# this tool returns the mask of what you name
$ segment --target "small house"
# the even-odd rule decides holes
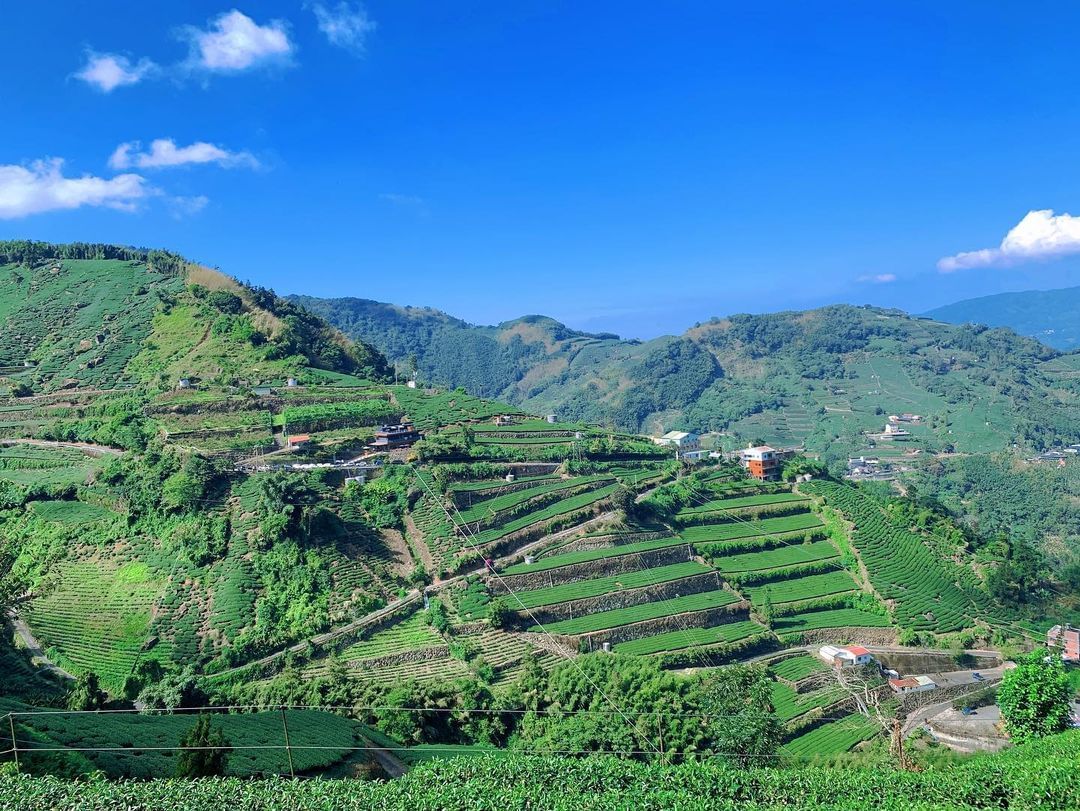
[[[551,424],[555,424],[558,422],[558,418],[556,414],[548,414],[545,419],[547,423]]]
[[[936,689],[937,685],[929,676],[922,675],[913,677],[899,678],[890,678],[888,681],[890,687],[895,693],[900,694],[923,692]]]
[[[835,667],[851,667],[867,665],[873,661],[873,657],[869,650],[860,646],[840,646],[826,645],[819,648],[819,656],[826,662]]]
[[[308,445],[311,440],[311,436],[307,434],[298,434],[292,435],[288,438],[288,445],[292,448],[302,448]]]
[[[188,378],[184,377],[179,379],[177,383],[177,389],[188,389],[192,387],[192,381]]]
[[[674,446],[678,450],[680,457],[686,453],[700,450],[700,438],[698,434],[692,432],[676,431],[669,431],[657,440],[658,445]]]
[[[286,383],[287,387],[292,388],[298,387],[299,383],[297,379],[293,377],[289,377]]]
[[[494,424],[498,427],[504,427],[514,425],[514,418],[510,415],[499,415],[495,417]]]
[[[386,449],[404,447],[409,447],[417,441],[423,439],[423,435],[415,429],[413,423],[408,422],[398,424],[381,426],[375,433],[375,438],[368,444],[377,449]]]
[[[1069,626],[1055,625],[1047,631],[1047,646],[1056,649],[1060,649],[1062,659],[1067,662],[1080,663],[1080,629]]]

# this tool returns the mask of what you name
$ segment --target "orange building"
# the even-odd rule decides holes
[[[757,446],[744,449],[740,454],[740,462],[747,471],[750,477],[763,481],[778,480],[781,473],[783,454],[779,451],[769,446]]]

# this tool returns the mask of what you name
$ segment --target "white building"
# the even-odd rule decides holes
[[[936,689],[937,685],[930,677],[923,675],[898,679],[889,679],[889,684],[891,688],[895,693],[899,694],[921,692]]]
[[[677,447],[680,453],[700,450],[700,437],[696,433],[679,431],[669,431],[657,440],[657,444]]]
[[[870,664],[873,660],[873,656],[866,648],[859,646],[838,646],[826,645],[819,648],[819,656],[825,661],[835,667],[852,667]]]

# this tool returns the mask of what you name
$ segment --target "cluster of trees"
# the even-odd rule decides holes
[[[305,681],[289,669],[273,680],[239,685],[218,699],[265,704],[296,703],[383,708],[359,711],[361,720],[406,743],[485,743],[533,752],[609,752],[636,759],[651,759],[659,755],[720,758],[746,765],[776,752],[783,731],[772,712],[768,677],[762,667],[736,665],[702,675],[686,676],[662,669],[653,659],[590,653],[546,672],[531,660],[513,685],[495,695],[483,681],[473,678],[431,683],[409,682],[387,688],[349,678],[341,663],[332,663],[327,676]]]
[[[0,264],[19,264],[31,266],[57,259],[144,261],[156,270],[166,273],[179,273],[185,270],[190,263],[178,254],[162,250],[94,243],[75,242],[64,244],[58,244],[29,240],[0,241]]]

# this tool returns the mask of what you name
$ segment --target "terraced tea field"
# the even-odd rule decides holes
[[[501,574],[512,575],[543,571],[584,563],[678,547],[687,545],[681,538],[675,536],[657,539],[565,553],[539,559],[530,564],[522,563],[512,565],[502,570]]]
[[[512,608],[519,608],[519,603],[526,608],[535,608],[598,596],[618,591],[642,588],[711,572],[709,567],[695,561],[687,562],[633,572],[528,591],[515,592],[515,597],[508,600]]]
[[[697,544],[773,535],[817,529],[823,526],[821,521],[814,513],[807,512],[794,515],[752,520],[747,520],[687,527],[681,530],[679,534],[687,542]]]
[[[61,663],[76,672],[95,671],[109,688],[118,689],[138,658],[149,635],[151,615],[154,603],[163,591],[164,583],[156,579],[145,564],[106,557],[96,557],[84,560],[68,561],[58,564],[51,588],[30,602],[25,613],[34,632],[48,649],[54,649]]]
[[[657,601],[622,609],[593,613],[585,616],[546,625],[547,632],[572,635],[589,633],[654,619],[727,606],[739,602],[739,596],[731,591],[718,590],[709,592],[704,592],[671,599]],[[543,632],[542,628],[533,628],[537,632]]]
[[[107,459],[92,456],[75,448],[38,446],[26,443],[14,443],[9,445],[0,445],[0,478],[25,486],[54,486],[83,485],[103,467]],[[0,413],[0,422],[4,415]]]
[[[827,503],[839,510],[856,525],[852,540],[867,567],[875,590],[885,599],[895,601],[895,616],[902,627],[939,632],[956,631],[974,624],[972,617],[981,613],[974,597],[956,584],[961,578],[960,568],[944,562],[932,553],[920,537],[905,528],[896,526],[870,498],[848,486],[833,482],[815,481],[801,486],[808,492],[824,498]]]
[[[765,627],[753,621],[742,621],[704,628],[689,628],[620,643],[613,647],[614,652],[638,655],[646,655],[684,650],[688,648],[734,643],[768,631]]]
[[[797,655],[769,662],[769,670],[779,678],[793,683],[801,681],[809,676],[825,672],[827,667],[818,657],[809,655]]]
[[[720,572],[731,573],[756,572],[828,560],[839,559],[840,552],[830,540],[820,540],[809,543],[792,543],[757,552],[741,553],[724,555],[713,552],[710,556],[710,561]]]
[[[859,743],[880,734],[881,729],[875,722],[860,714],[853,714],[842,719],[825,723],[797,736],[782,746],[781,752],[789,757],[801,759],[830,756],[845,753]]]
[[[845,691],[837,685],[827,686],[826,688],[805,693],[799,693],[781,682],[775,681],[770,684],[771,694],[771,699],[776,715],[785,723],[797,718],[813,710],[831,706],[847,697]]]
[[[780,617],[774,620],[773,629],[779,634],[833,628],[887,628],[891,624],[888,616],[853,608],[820,610]]]
[[[761,585],[740,589],[748,595],[755,606],[761,605],[767,593],[774,604],[780,604],[855,592],[859,590],[851,575],[843,570],[826,573],[773,581]]]

